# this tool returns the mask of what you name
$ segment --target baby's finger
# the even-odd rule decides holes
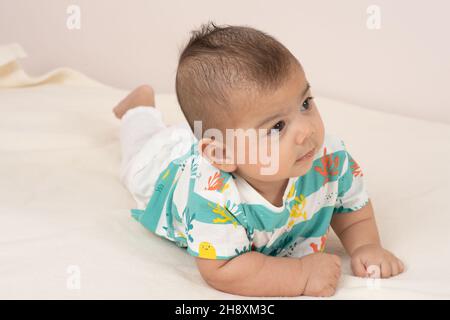
[[[404,264],[399,258],[398,262],[400,269],[401,272],[404,272],[405,268]]]
[[[351,260],[351,264],[352,270],[355,276],[361,277],[365,277],[367,276],[367,272],[365,267],[361,260],[358,258]]]
[[[390,263],[391,269],[391,275],[394,276],[398,275],[400,273],[399,271],[399,267],[397,261],[393,261]]]
[[[382,262],[381,267],[381,274],[382,278],[388,278],[392,275],[390,263],[386,262]]]
[[[337,269],[336,271],[335,269],[332,275],[332,279],[337,283],[339,281],[341,274],[340,269]]]
[[[332,258],[336,265],[340,268],[341,266],[341,259],[340,257],[336,255],[332,255]]]
[[[319,295],[320,296],[325,297],[329,297],[334,295],[336,291],[336,288],[332,286],[328,286],[324,288]]]

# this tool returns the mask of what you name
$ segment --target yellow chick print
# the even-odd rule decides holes
[[[213,245],[212,245],[208,242],[201,242],[199,245],[199,257],[201,258],[212,259],[216,259],[216,251]]]

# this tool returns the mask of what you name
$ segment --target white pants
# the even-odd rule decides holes
[[[121,120],[120,139],[122,155],[122,159],[120,171],[120,180],[131,193],[137,204],[137,209],[145,209],[148,202],[153,192],[155,183],[160,174],[171,161],[183,155],[188,152],[195,138],[186,122],[171,126],[167,126],[163,123],[161,112],[154,107],[140,106],[127,111]]]

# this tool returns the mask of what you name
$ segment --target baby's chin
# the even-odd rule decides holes
[[[282,172],[278,171],[271,174],[265,174],[261,172],[252,177],[254,179],[267,182],[276,182],[288,179],[292,177],[299,177],[305,175],[312,169],[312,165],[313,161],[310,161],[300,164],[291,165],[291,167],[289,170]]]
[[[250,177],[256,180],[268,182],[276,182],[294,177],[297,177],[305,175],[312,169],[312,165],[314,161],[312,157],[299,161],[292,162],[280,164],[277,168],[269,166],[260,166],[255,172],[255,169],[251,170],[240,170],[241,172],[245,172],[245,176]]]
[[[296,177],[305,175],[311,170],[313,162],[313,158],[308,158],[310,159],[305,159],[304,161],[296,162],[293,164],[291,169],[292,173],[291,177]]]

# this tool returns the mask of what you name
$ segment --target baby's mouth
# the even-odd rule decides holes
[[[296,163],[301,162],[310,158],[313,156],[314,156],[315,152],[315,148],[312,149],[308,152],[302,156],[298,158],[297,157]]]

